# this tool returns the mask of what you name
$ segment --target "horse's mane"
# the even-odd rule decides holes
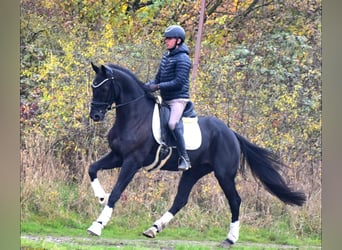
[[[114,69],[119,70],[127,74],[134,80],[138,83],[138,87],[139,85],[144,91],[146,95],[149,99],[151,99],[155,100],[155,96],[154,96],[146,85],[139,79],[138,79],[136,75],[132,73],[129,69],[123,67],[115,64],[108,64],[106,65]]]

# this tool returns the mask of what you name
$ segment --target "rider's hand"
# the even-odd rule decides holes
[[[149,86],[151,91],[154,92],[158,90],[159,90],[159,84],[150,84]]]

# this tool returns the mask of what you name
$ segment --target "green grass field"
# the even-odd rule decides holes
[[[154,239],[146,239],[141,233],[150,226],[150,222],[146,221],[146,218],[134,217],[128,217],[114,218],[103,231],[101,237],[96,237],[88,235],[86,231],[91,221],[73,215],[68,218],[51,220],[47,218],[36,216],[32,216],[30,220],[21,222],[21,250],[46,249],[62,250],[71,249],[86,249],[93,250],[122,249],[126,250],[133,249],[141,250],[146,249],[182,249],[191,250],[221,249],[219,245],[226,235],[226,227],[219,227],[215,226],[206,228],[202,230],[192,228],[185,225],[181,227],[177,227],[171,224]],[[254,228],[249,225],[242,225],[240,232],[240,238],[237,244],[232,247],[234,249],[320,249],[321,242],[320,237],[299,237],[293,234],[283,223],[262,229]]]
[[[154,239],[148,239],[141,235],[157,219],[168,209],[172,200],[172,195],[166,192],[160,193],[159,186],[153,188],[154,192],[147,192],[148,188],[142,185],[139,179],[132,185],[116,205],[111,219],[103,231],[100,238],[88,235],[86,230],[97,217],[102,210],[102,205],[98,204],[89,189],[89,185],[67,185],[54,181],[47,183],[36,183],[33,177],[30,182],[23,183],[21,206],[21,250],[40,250],[85,249],[158,249],[168,250],[175,249],[221,249],[217,246],[225,239],[229,228],[230,216],[229,208],[225,202],[218,203],[219,195],[202,198],[192,198],[187,206],[181,210],[164,230]],[[247,199],[242,205],[240,219],[241,225],[239,242],[232,248],[237,249],[280,249],[284,248],[305,249],[319,249],[321,244],[320,216],[310,212],[310,205],[300,208],[285,206],[272,198],[265,209],[257,211],[252,207],[247,209],[250,206]],[[162,187],[166,190],[174,190],[170,188]]]

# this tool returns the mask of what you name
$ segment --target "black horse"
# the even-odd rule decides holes
[[[88,229],[88,233],[99,236],[111,217],[114,206],[119,199],[122,193],[139,169],[152,163],[155,159],[159,145],[154,138],[152,132],[152,117],[156,101],[155,97],[136,76],[126,69],[112,64],[97,66],[91,63],[92,67],[96,74],[92,84],[93,95],[91,104],[90,117],[95,121],[103,120],[107,111],[112,108],[112,104],[115,103],[116,115],[115,123],[108,134],[108,140],[110,152],[102,158],[91,165],[89,169],[89,175],[94,193],[101,203],[108,202],[99,216]],[[143,234],[148,237],[155,237],[187,203],[192,188],[199,179],[213,171],[228,201],[232,213],[230,228],[226,238],[221,244],[228,247],[236,242],[239,236],[239,214],[241,200],[235,186],[235,178],[242,159],[246,160],[252,172],[263,184],[266,189],[286,204],[302,206],[306,199],[304,193],[292,190],[286,183],[284,179],[279,173],[279,169],[284,165],[275,154],[250,142],[242,136],[232,130],[222,121],[211,115],[210,117],[199,117],[198,122],[202,132],[202,144],[198,149],[189,151],[192,168],[182,173],[175,199],[170,209],[147,230]],[[97,178],[97,171],[114,168],[121,168],[117,181],[110,195],[106,195]],[[174,152],[170,157],[161,170],[177,171],[178,153]]]

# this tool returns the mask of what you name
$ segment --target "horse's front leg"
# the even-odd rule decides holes
[[[107,204],[104,208],[99,217],[92,224],[88,229],[88,233],[93,235],[100,236],[103,228],[107,225],[112,215],[113,209],[116,203],[119,199],[122,193],[133,178],[136,173],[141,166],[142,165],[137,163],[134,159],[129,161],[125,161],[122,166],[119,174],[118,179],[109,197]]]
[[[92,189],[93,189],[95,197],[99,198],[99,203],[102,204],[106,204],[108,199],[109,194],[105,192],[100,183],[97,177],[97,173],[99,170],[106,169],[112,169],[116,167],[120,167],[122,163],[120,158],[112,151],[106,155],[99,160],[90,165],[88,172],[90,178],[91,184]]]

